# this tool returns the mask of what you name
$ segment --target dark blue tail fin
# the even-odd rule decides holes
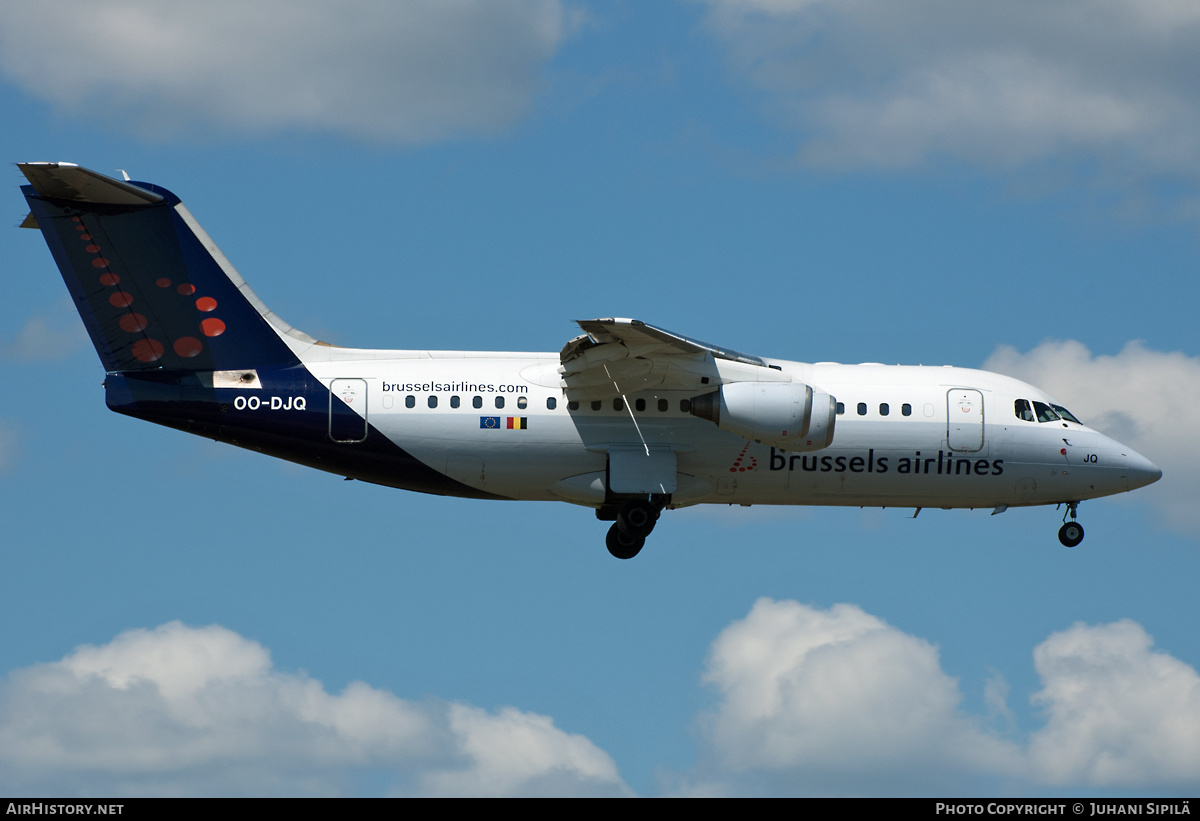
[[[154,370],[208,371],[290,366],[299,361],[281,335],[288,334],[301,344],[315,342],[276,318],[261,303],[174,194],[153,184],[123,182],[68,163],[18,163],[30,183],[22,188],[37,227],[41,230],[107,372],[132,372]]]

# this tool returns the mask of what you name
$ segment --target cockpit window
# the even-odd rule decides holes
[[[1038,422],[1050,422],[1059,420],[1059,415],[1049,405],[1034,400],[1033,404]]]
[[[1023,399],[1016,399],[1014,405],[1014,410],[1016,417],[1022,420],[1031,422],[1035,420],[1028,401]]]
[[[1083,423],[1067,410],[1063,407],[1055,404],[1051,406],[1059,415],[1061,417],[1067,421],[1082,425]]]

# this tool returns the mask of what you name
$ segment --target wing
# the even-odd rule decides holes
[[[608,318],[577,321],[586,333],[569,341],[561,351],[559,372],[567,386],[567,397],[581,401],[611,398],[653,388],[676,391],[709,392],[729,381],[790,381],[760,358],[703,342],[634,319]]]

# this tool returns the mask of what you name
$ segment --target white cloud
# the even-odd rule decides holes
[[[1095,627],[1080,624],[1052,636],[1035,650],[1035,664],[1045,686],[1033,699],[1045,709],[1047,725],[1030,739],[1030,762],[1042,781],[1060,785],[1082,783],[1119,789],[1132,785],[1167,785],[1193,790],[1200,781],[1200,678],[1195,669],[1166,654],[1150,651],[1153,641],[1140,625],[1127,620]]]
[[[737,774],[754,773],[777,786],[807,794],[879,793],[886,794],[953,790],[964,774],[980,771],[1014,772],[1020,767],[1015,747],[984,733],[974,721],[960,712],[958,683],[941,670],[935,646],[903,633],[852,605],[840,604],[825,612],[790,601],[759,600],[746,618],[725,629],[712,644],[705,681],[717,687],[723,697],[717,710],[704,721],[705,735],[721,770]]]
[[[984,707],[993,721],[965,713],[958,681],[944,673],[935,647],[847,603],[821,610],[791,601],[760,599],[745,618],[730,625],[712,642],[705,679],[719,694],[718,704],[700,719],[705,763],[678,790],[689,794],[1031,794],[1049,789],[1164,790],[1186,792],[1200,788],[1200,677],[1194,668],[1153,647],[1153,639],[1135,622],[1073,626],[1051,636],[1032,653],[1042,687],[1031,699],[1045,718],[1022,745],[985,725],[1012,721],[1005,682],[992,670],[984,687]],[[506,707],[493,712],[462,704],[407,701],[358,681],[331,695],[316,680],[275,670],[266,648],[222,627],[190,628],[176,622],[151,630],[130,630],[104,645],[79,647],[60,661],[16,670],[0,688],[0,788],[10,793],[68,795],[328,795],[378,791],[381,774],[395,795],[630,795],[611,758],[586,738],[557,728],[551,718]]]
[[[428,773],[422,776],[420,793],[431,795],[481,796],[508,795],[629,795],[611,758],[584,737],[565,733],[555,728],[550,718],[505,707],[496,715],[458,703],[450,708],[449,726],[467,762],[462,768]]]
[[[999,347],[983,365],[985,369],[1007,374],[1039,386],[1053,386],[1053,396],[1089,425],[1130,446],[1162,468],[1164,477],[1155,485],[1137,491],[1136,498],[1144,498],[1164,515],[1167,524],[1190,536],[1200,532],[1200,508],[1195,503],[1195,488],[1200,486],[1200,438],[1193,433],[1200,429],[1200,359],[1177,352],[1158,352],[1132,341],[1115,356],[1094,355],[1077,341],[1048,341],[1024,354],[1009,346]]]
[[[767,94],[771,106],[803,133],[800,156],[805,163],[827,167],[905,167],[942,154],[989,166],[1013,166],[1068,152],[1102,160],[1121,173],[1200,175],[1200,103],[1195,96],[1195,54],[1200,48],[1200,6],[1186,0],[1021,0],[1001,4],[954,0],[706,0],[709,26],[727,45],[733,64]]]
[[[702,723],[709,761],[685,793],[863,794],[1032,794],[1049,788],[1133,790],[1150,789],[1193,790],[1200,786],[1200,678],[1194,668],[1164,653],[1151,651],[1152,639],[1133,621],[1095,626],[1079,624],[1051,636],[1033,651],[1042,686],[1032,701],[1042,707],[1046,723],[1022,746],[983,728],[983,720],[963,713],[958,683],[941,669],[936,647],[903,632],[849,604],[823,610],[788,601],[760,599],[746,618],[729,626],[713,641],[705,680],[719,690],[721,700]],[[1007,687],[993,670],[984,688],[985,709],[1009,722]]]
[[[0,694],[0,788],[10,793],[195,795],[200,794],[336,794],[348,792],[354,780],[369,773],[391,773],[396,793],[516,795],[628,794],[610,758],[583,737],[562,732],[549,718],[506,708],[496,715],[462,705],[416,704],[356,681],[334,696],[313,679],[276,671],[264,647],[222,627],[191,628],[176,622],[151,630],[130,630],[101,647],[82,646],[61,661],[13,671]]]
[[[538,89],[540,68],[554,55],[566,35],[567,20],[558,0],[516,0],[512,2],[422,0],[395,4],[369,0],[329,3],[318,0],[218,0],[196,5],[124,0],[99,5],[81,0],[64,0],[51,6],[29,3],[7,5],[0,21],[0,70],[22,89],[76,115],[97,118],[143,135],[158,136],[216,132],[257,133],[291,129],[342,134],[373,141],[408,143],[505,129],[527,112]]]

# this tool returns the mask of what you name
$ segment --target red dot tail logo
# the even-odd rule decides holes
[[[90,256],[91,266],[99,272],[98,280],[106,289],[102,294],[113,308],[118,309],[117,327],[130,336],[137,337],[131,344],[131,355],[139,362],[148,364],[159,362],[166,350],[164,343],[150,335],[169,336],[173,330],[182,334],[171,344],[171,350],[182,359],[192,359],[204,352],[204,344],[201,339],[188,333],[198,326],[204,336],[210,338],[221,335],[226,329],[225,323],[217,317],[207,317],[194,325],[190,317],[181,320],[180,313],[187,312],[182,303],[168,306],[164,298],[148,291],[141,291],[141,297],[120,288],[122,275],[112,270],[110,259],[102,255],[103,248],[86,229],[79,217],[73,217],[80,240],[88,242],[84,250]],[[218,308],[217,300],[208,296],[201,296],[192,303],[199,314],[210,314]],[[185,282],[175,286],[173,291],[190,302],[197,289],[192,283]],[[160,319],[167,317],[167,324],[178,327],[153,327],[148,315],[132,310],[135,303],[148,313],[152,312]],[[159,291],[165,291],[175,284],[170,277],[158,277],[153,281]]]

